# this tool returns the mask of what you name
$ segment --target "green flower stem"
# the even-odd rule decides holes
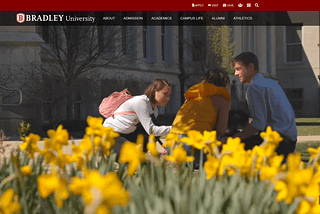
[[[191,147],[191,154],[194,158],[195,156],[195,148],[193,147]],[[194,162],[191,162],[192,166],[192,171],[194,171]]]
[[[28,210],[28,208],[26,198],[26,191],[23,180],[23,177],[21,173],[18,173],[18,178],[21,191],[21,196],[20,200],[24,213],[29,213]]]
[[[0,185],[0,189],[2,189],[3,186],[6,186],[4,185],[11,181],[18,177],[18,175],[20,174],[16,173],[14,174],[13,174],[7,177],[2,181]]]
[[[203,156],[204,152],[202,148],[200,151],[200,164],[199,168],[200,174],[202,173],[203,169]]]

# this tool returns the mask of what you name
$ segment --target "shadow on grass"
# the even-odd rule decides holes
[[[320,126],[320,123],[318,122],[296,122],[296,125],[299,126]]]

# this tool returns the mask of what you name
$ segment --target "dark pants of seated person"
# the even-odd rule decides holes
[[[279,143],[279,145],[277,149],[276,150],[277,154],[279,155],[283,154],[284,156],[284,163],[286,160],[287,156],[295,151],[296,143],[296,141],[293,141],[286,137],[282,135],[281,136],[283,139],[283,141]],[[241,141],[244,143],[245,143],[245,150],[247,150],[251,149],[256,145],[260,145],[263,141],[264,140],[260,137],[260,133],[256,135],[254,135]]]
[[[145,130],[141,124],[142,123],[139,123],[135,131],[129,134],[125,134],[119,133],[120,135],[120,137],[116,138],[116,143],[113,147],[113,149],[117,154],[118,158],[119,157],[122,146],[126,141],[136,142],[137,140],[137,136],[140,134],[142,134],[144,138],[143,148],[143,152],[147,152],[147,144],[149,139],[149,135]],[[156,124],[158,124],[154,121],[156,121],[153,115],[150,115],[155,125]],[[162,142],[158,139],[161,137],[155,137],[155,140],[161,143]]]

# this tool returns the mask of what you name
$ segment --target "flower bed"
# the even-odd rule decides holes
[[[143,139],[138,138],[136,143],[130,142],[125,142],[116,165],[117,156],[111,149],[115,143],[114,138],[120,135],[111,129],[102,127],[102,118],[87,117],[87,119],[88,126],[85,134],[79,145],[72,144],[72,155],[63,153],[63,147],[68,145],[69,135],[68,131],[61,126],[54,130],[48,130],[48,137],[44,139],[44,149],[39,149],[37,144],[41,137],[32,133],[22,138],[23,142],[17,152],[11,154],[10,158],[4,161],[0,167],[0,213],[140,213],[274,213],[320,213],[319,198],[319,163],[320,149],[308,149],[311,155],[309,163],[305,164],[301,161],[301,154],[290,154],[286,163],[282,164],[283,156],[275,154],[275,150],[282,139],[279,134],[269,127],[261,135],[265,142],[246,152],[239,138],[229,138],[226,144],[222,145],[216,138],[216,132],[206,132],[202,134],[196,131],[190,131],[187,138],[178,139],[176,135],[169,134],[166,138],[165,146],[171,147],[170,153],[163,156],[158,155],[153,135],[149,139],[147,154],[142,151]],[[184,142],[195,148],[199,149],[207,155],[207,160],[204,165],[200,164],[200,171],[193,171],[193,156],[188,156],[181,144],[177,144],[178,140]]]

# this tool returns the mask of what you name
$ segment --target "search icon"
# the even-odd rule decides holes
[[[255,7],[259,7],[258,3],[255,3]]]

